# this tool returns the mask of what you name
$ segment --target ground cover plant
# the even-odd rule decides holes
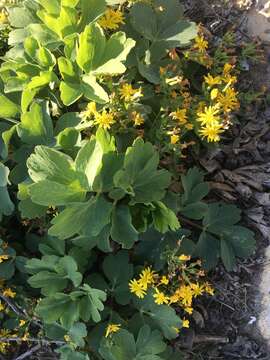
[[[234,122],[234,112],[240,108],[241,95],[237,91],[237,78],[244,57],[249,55],[246,47],[239,53],[233,53],[233,34],[227,34],[219,44],[212,47],[200,27],[184,17],[181,4],[175,0],[132,1],[96,0],[26,0],[7,4],[1,15],[1,21],[8,24],[8,51],[2,56],[0,107],[0,208],[1,228],[0,269],[1,287],[0,322],[1,352],[8,354],[13,352],[12,343],[27,344],[35,343],[52,344],[62,360],[84,360],[91,359],[120,360],[129,358],[139,360],[178,359],[182,356],[176,345],[181,330],[190,326],[197,296],[213,296],[214,289],[206,279],[206,271],[215,267],[220,259],[228,270],[233,269],[237,257],[249,257],[255,246],[253,232],[239,224],[242,215],[236,206],[207,200],[209,188],[202,172],[188,161],[189,154],[198,154],[202,148],[216,146]]]

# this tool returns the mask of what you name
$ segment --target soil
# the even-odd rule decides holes
[[[243,223],[255,231],[257,240],[257,250],[253,257],[247,260],[239,262],[237,267],[234,271],[229,273],[220,265],[208,276],[216,290],[216,294],[209,302],[209,299],[198,304],[195,330],[188,330],[181,340],[189,354],[186,359],[212,360],[217,359],[231,360],[238,359],[270,359],[270,353],[266,343],[258,328],[258,321],[262,312],[259,288],[262,273],[269,260],[265,256],[265,249],[269,246],[270,238],[270,138],[270,108],[264,99],[245,108],[239,113],[238,122],[226,136],[222,146],[217,150],[205,153],[199,160],[202,167],[207,171],[213,195],[218,199],[227,202],[237,204],[243,211]],[[237,37],[240,45],[242,40],[249,38],[246,29],[249,5],[253,5],[251,1],[242,2],[242,8],[237,7],[232,1],[211,1],[211,6],[208,1],[186,0],[185,3],[187,15],[196,22],[201,22],[213,36],[219,38],[227,31],[234,29],[237,33]],[[263,85],[270,89],[270,73],[270,66],[265,63],[255,64],[251,62],[246,65],[248,71],[241,80],[241,91],[259,90]],[[265,46],[265,59],[269,57],[270,50]]]

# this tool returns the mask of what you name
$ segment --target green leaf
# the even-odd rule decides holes
[[[61,100],[63,101],[64,105],[69,106],[81,98],[83,94],[83,91],[80,84],[79,83],[75,83],[67,82],[62,81],[60,84],[60,88]]]
[[[43,318],[45,323],[50,324],[60,319],[61,324],[65,327],[70,328],[75,322],[79,320],[79,304],[76,298],[73,300],[71,296],[67,294],[60,293],[56,293],[50,297],[45,298],[40,301],[36,308],[36,313]]]
[[[27,8],[23,7],[15,6],[17,7],[9,7],[8,14],[9,22],[12,27],[19,28],[24,28],[28,26],[31,23],[35,22],[36,20],[35,18]]]
[[[239,222],[241,218],[241,210],[234,205],[230,205],[221,203],[214,203],[208,205],[208,211],[205,216],[203,222],[204,227],[210,232],[215,233],[213,234],[219,235],[225,231],[230,231],[233,225]]]
[[[32,201],[37,204],[47,206],[57,206],[66,205],[73,202],[79,202],[85,200],[86,190],[81,185],[80,181],[75,181],[67,185],[48,180],[44,180],[30,186],[29,189],[29,193]]]
[[[79,39],[79,44],[76,61],[80,68],[86,73],[90,73],[92,70],[97,68],[102,58],[106,44],[106,39],[102,29],[98,24],[91,24],[86,26],[84,31],[80,34]]]
[[[42,288],[41,292],[44,296],[45,295],[49,296],[55,294],[55,292],[63,290],[66,288],[68,281],[65,279],[59,274],[58,274],[51,272],[46,271],[42,271],[32,276],[28,279],[28,283],[34,288]]]
[[[12,214],[14,210],[14,206],[11,200],[7,189],[7,185],[9,182],[8,178],[9,174],[9,169],[1,163],[0,164],[0,219],[1,221],[3,215],[7,216]]]
[[[21,137],[22,141],[30,145],[47,144],[51,142],[53,137],[53,128],[52,121],[47,112],[46,109],[37,103],[34,103],[30,108],[30,110],[21,116],[21,123],[18,129],[19,136]]]
[[[95,178],[99,171],[102,164],[103,150],[100,143],[94,139],[89,140],[80,150],[77,155],[75,162],[76,170],[85,174],[87,178],[90,189],[92,188]]]
[[[117,172],[114,178],[115,186],[121,188],[132,197],[131,204],[142,203],[147,203],[160,200],[164,197],[166,188],[169,186],[170,180],[170,175],[168,171],[164,170],[156,170],[159,162],[159,158],[158,154],[151,143],[144,143],[143,140],[138,138],[134,143],[133,146],[127,149],[124,162],[124,169]]]
[[[250,230],[242,226],[239,226],[235,225],[229,233],[224,232],[223,237],[224,241],[229,242],[233,248],[236,255],[240,257],[245,258],[249,256],[254,252],[256,245],[256,241],[254,237],[254,233]]]
[[[222,239],[220,243],[221,245],[221,258],[227,270],[228,271],[232,271],[234,267],[236,264],[236,260],[234,251],[230,243],[223,240]]]
[[[122,245],[123,248],[127,249],[131,249],[136,241],[138,240],[138,234],[137,230],[133,227],[130,211],[128,207],[124,205],[120,205],[113,208],[112,221],[111,236],[114,241]]]
[[[74,163],[72,159],[68,156],[58,151],[45,146],[35,146],[35,152],[27,159],[27,165],[30,177],[35,182],[46,180],[53,181],[62,184],[66,184],[68,185],[74,182],[76,183],[81,177],[83,182],[82,174],[77,173],[74,168]]]
[[[154,205],[156,208],[152,213],[154,225],[156,229],[157,230],[162,233],[166,233],[170,230],[175,231],[179,229],[180,228],[180,224],[176,215],[172,210],[167,207],[161,202],[156,202]]]
[[[177,47],[187,46],[197,35],[197,27],[195,23],[187,21],[182,18],[183,11],[178,1],[176,0],[155,0],[154,5],[141,2],[134,4],[130,12],[130,21],[132,26],[138,33],[151,42],[150,50],[152,61],[153,63],[166,55],[166,50]]]
[[[126,305],[129,303],[131,296],[129,289],[128,284],[133,275],[133,265],[129,263],[129,259],[128,252],[124,251],[120,251],[115,255],[110,255],[106,257],[103,263],[103,270],[105,275],[110,281],[111,286],[110,287],[110,291],[115,298],[116,302],[121,305]],[[125,269],[125,271],[122,270]]]
[[[156,330],[152,331],[148,325],[144,325],[139,331],[136,343],[133,335],[126,330],[122,329],[116,333],[112,335],[112,340],[110,339],[103,338],[101,342],[99,352],[102,357],[106,360],[123,360],[127,359],[136,360],[161,360],[164,358],[157,355],[163,352],[166,348],[166,344],[162,341],[162,337],[159,331]]]
[[[85,321],[89,321],[91,319],[96,323],[100,321],[101,317],[100,312],[104,310],[104,307],[103,302],[105,302],[107,297],[105,292],[97,289],[91,288],[88,284],[84,284],[82,288],[83,291],[85,291],[85,296],[81,299],[80,306],[80,314],[81,318]]]
[[[157,305],[154,301],[152,292],[150,292],[142,299],[134,300],[135,306],[140,312],[139,322],[141,322],[141,326],[145,324],[145,323],[149,323],[151,327],[160,329],[166,339],[170,340],[176,338],[177,334],[174,328],[181,328],[182,323],[180,317],[178,316],[173,308],[167,305]]]
[[[216,238],[210,234],[206,232],[202,232],[199,238],[199,240],[194,251],[193,255],[199,257],[203,259],[205,268],[208,269],[214,268],[217,265],[220,254],[220,240]]]
[[[6,96],[2,94],[0,94],[0,117],[3,118],[13,118],[20,114],[20,109],[19,105],[18,105],[12,101]]]
[[[113,342],[106,338],[102,338],[99,350],[100,354],[104,360],[128,360],[126,359],[134,360],[136,356],[136,345],[135,340],[132,334],[126,330],[122,329],[113,335]]]
[[[53,226],[49,230],[49,234],[53,236],[59,237],[61,239],[65,239],[73,236],[80,233],[85,236],[97,236],[110,221],[110,219],[112,208],[112,204],[107,201],[102,195],[95,197],[91,198],[88,202],[82,203],[73,203],[53,219],[52,222]]]
[[[76,60],[81,69],[88,74],[92,73],[95,75],[107,74],[111,75],[124,73],[126,68],[123,63],[126,59],[130,51],[135,45],[135,41],[131,39],[127,39],[125,33],[121,32],[118,32],[112,35],[110,39],[107,41],[102,29],[97,23],[86,26],[84,32],[80,34],[79,43],[79,47]]]
[[[76,344],[79,347],[84,347],[85,343],[84,339],[87,335],[87,329],[85,324],[83,323],[75,323],[71,328],[68,333],[68,334],[70,337],[72,342]]]
[[[95,77],[91,75],[86,75],[82,77],[82,81],[81,85],[83,90],[84,96],[89,100],[94,101],[101,104],[105,104],[105,103],[109,102],[109,97],[107,93],[97,82]]]

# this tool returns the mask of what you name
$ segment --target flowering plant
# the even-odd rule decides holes
[[[237,224],[241,218],[237,209],[218,203],[208,205],[204,200],[208,193],[208,187],[198,169],[191,169],[180,180],[176,164],[190,145],[218,142],[232,121],[233,111],[239,108],[236,64],[229,58],[213,59],[208,50],[209,44],[196,25],[184,18],[182,8],[177,0],[122,1],[117,0],[24,0],[8,7],[2,22],[10,22],[9,46],[0,69],[1,86],[0,91],[0,216],[2,220],[0,249],[1,321],[8,332],[0,336],[5,338],[20,334],[20,341],[28,341],[30,336],[60,345],[57,350],[62,360],[79,359],[138,360],[179,359],[180,354],[171,341],[177,338],[181,329],[189,326],[197,296],[214,294],[212,287],[204,278],[205,270],[215,266],[220,257],[229,270],[234,266],[236,256],[247,257],[254,248],[253,233]],[[183,227],[189,219],[197,221],[201,233]],[[9,323],[12,310],[17,309],[15,323]],[[2,340],[1,351],[9,349],[8,340]],[[180,194],[172,189],[176,181],[181,188]],[[10,304],[16,300],[17,308]]]

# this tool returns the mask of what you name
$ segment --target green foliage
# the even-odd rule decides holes
[[[235,205],[231,205],[220,203],[212,203],[208,204],[201,201],[208,193],[209,189],[207,183],[203,181],[203,175],[198,169],[194,168],[188,171],[187,175],[182,176],[182,183],[184,192],[180,200],[180,213],[189,219],[202,220],[201,227],[201,232],[199,239],[194,248],[193,254],[202,258],[205,262],[205,267],[209,269],[216,266],[219,258],[221,258],[227,270],[232,270],[236,263],[236,256],[246,258],[251,255],[255,247],[254,233],[248,229],[242,226],[236,225],[241,219],[241,211]]]

